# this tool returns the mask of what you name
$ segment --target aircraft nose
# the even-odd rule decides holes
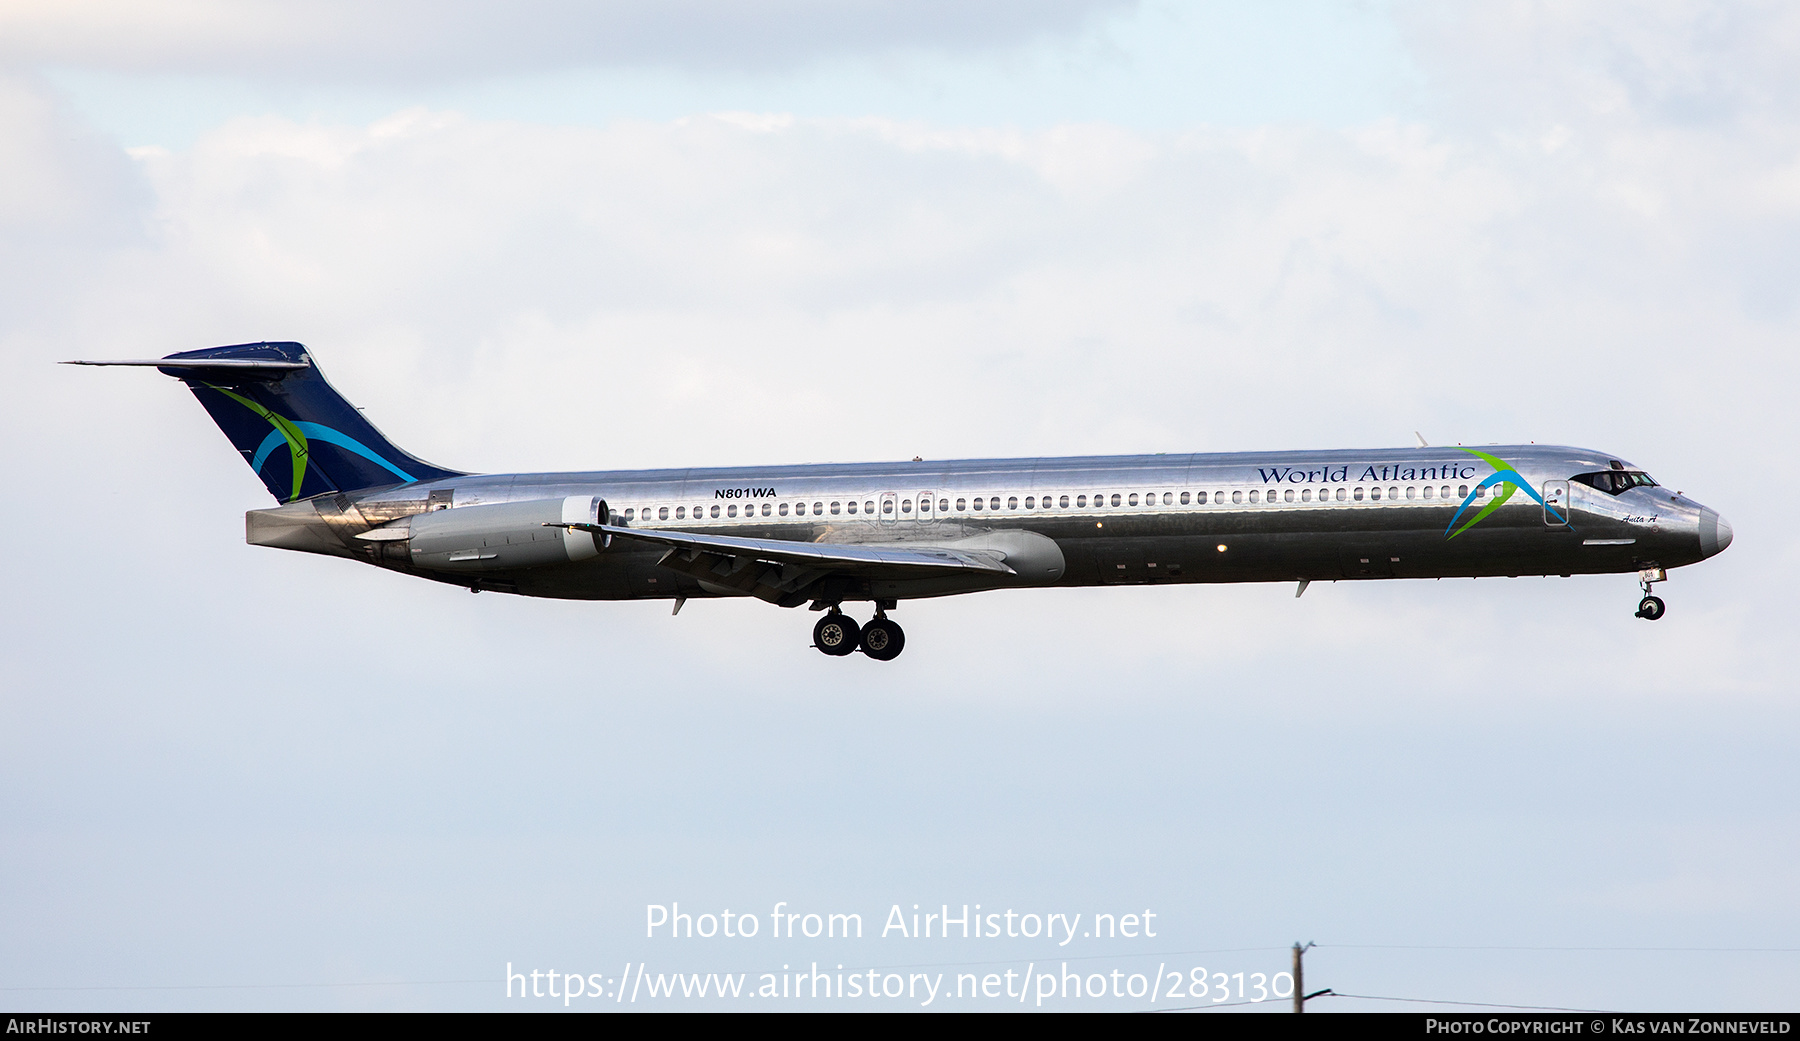
[[[1731,544],[1733,537],[1733,530],[1729,523],[1715,511],[1709,508],[1702,508],[1699,529],[1701,549],[1704,556],[1710,557],[1722,551]]]

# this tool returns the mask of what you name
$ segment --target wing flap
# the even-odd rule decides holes
[[[927,573],[974,571],[1005,575],[1015,574],[1000,554],[932,546],[905,546],[868,544],[810,543],[602,525],[570,523],[545,525],[663,545],[684,553],[706,554],[739,562],[727,564],[723,572],[717,562],[709,567],[720,579],[743,571],[753,562],[832,573],[886,572]]]

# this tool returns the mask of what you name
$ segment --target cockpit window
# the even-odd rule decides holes
[[[1635,487],[1658,487],[1657,483],[1645,473],[1640,471],[1609,470],[1577,475],[1570,479],[1616,496],[1628,489]]]

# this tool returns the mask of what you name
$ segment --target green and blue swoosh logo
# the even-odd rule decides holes
[[[1568,519],[1547,503],[1512,465],[1499,457],[1464,446],[1461,450],[1477,456],[1494,468],[1495,473],[1480,482],[1465,499],[1446,527],[1446,539],[1452,539],[1465,532],[1507,502],[1517,490],[1521,490],[1544,507],[1546,512],[1564,524],[1568,524]],[[1482,490],[1497,484],[1504,485],[1500,494],[1458,527],[1458,521],[1479,496]]]
[[[292,502],[299,498],[313,441],[332,444],[374,462],[405,482],[414,482],[416,478],[397,467],[361,443],[333,428],[312,422],[287,420],[250,399],[219,386],[206,384],[210,388],[241,404],[270,423],[273,429],[258,447],[250,462],[252,467],[259,475],[263,466],[272,453],[285,442],[289,450],[292,467],[292,491],[285,501]]]

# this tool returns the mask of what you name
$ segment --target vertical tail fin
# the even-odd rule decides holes
[[[152,361],[76,363],[154,366],[167,375],[182,379],[280,503],[333,491],[351,492],[372,487],[460,476],[460,472],[428,464],[393,445],[328,383],[301,343],[264,341],[185,352]]]

